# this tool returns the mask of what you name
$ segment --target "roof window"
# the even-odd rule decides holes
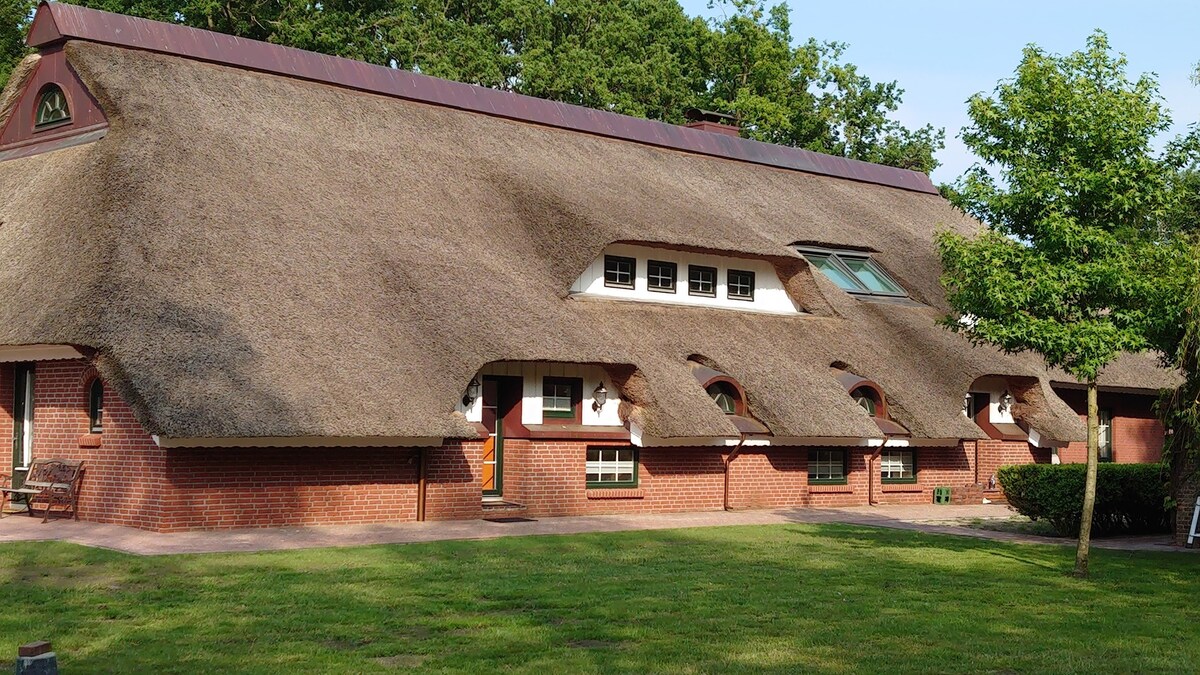
[[[803,248],[798,250],[808,262],[821,271],[831,280],[842,289],[853,294],[898,297],[904,297],[908,294],[887,272],[866,253],[820,249]]]

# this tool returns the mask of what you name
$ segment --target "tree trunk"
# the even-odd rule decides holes
[[[1091,379],[1087,386],[1087,468],[1084,494],[1074,576],[1085,579],[1088,575],[1089,555],[1092,522],[1096,493],[1099,442],[1098,433],[1098,408],[1096,379]]]

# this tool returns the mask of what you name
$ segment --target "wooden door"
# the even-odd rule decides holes
[[[484,376],[482,383],[482,421],[489,434],[483,449],[482,466],[482,491],[484,497],[501,497],[503,489],[504,439],[521,429],[520,417],[523,382],[521,377],[499,376]]]

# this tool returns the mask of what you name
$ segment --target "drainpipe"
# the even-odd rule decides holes
[[[419,523],[425,521],[426,490],[427,486],[427,450],[423,447],[419,449],[419,470],[417,500],[417,510],[416,519]]]
[[[730,470],[732,462],[738,455],[746,440],[746,435],[742,434],[739,442],[734,448],[724,462],[724,485],[723,504],[725,512],[733,510],[730,503]]]
[[[867,460],[868,476],[868,506],[879,506],[879,501],[876,496],[875,482],[877,473],[875,469],[882,452],[890,438],[885,433],[883,442]]]

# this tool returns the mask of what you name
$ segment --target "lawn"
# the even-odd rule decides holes
[[[18,643],[43,638],[53,640],[63,672],[376,672],[411,667],[436,671],[635,672],[787,671],[830,672],[1194,672],[1200,662],[1200,558],[1191,554],[1095,552],[1091,582],[1067,577],[1073,554],[1070,547],[1008,545],[978,540],[853,526],[799,524],[547,537],[268,553],[140,557],[58,543],[0,545],[1,652],[13,656]]]

